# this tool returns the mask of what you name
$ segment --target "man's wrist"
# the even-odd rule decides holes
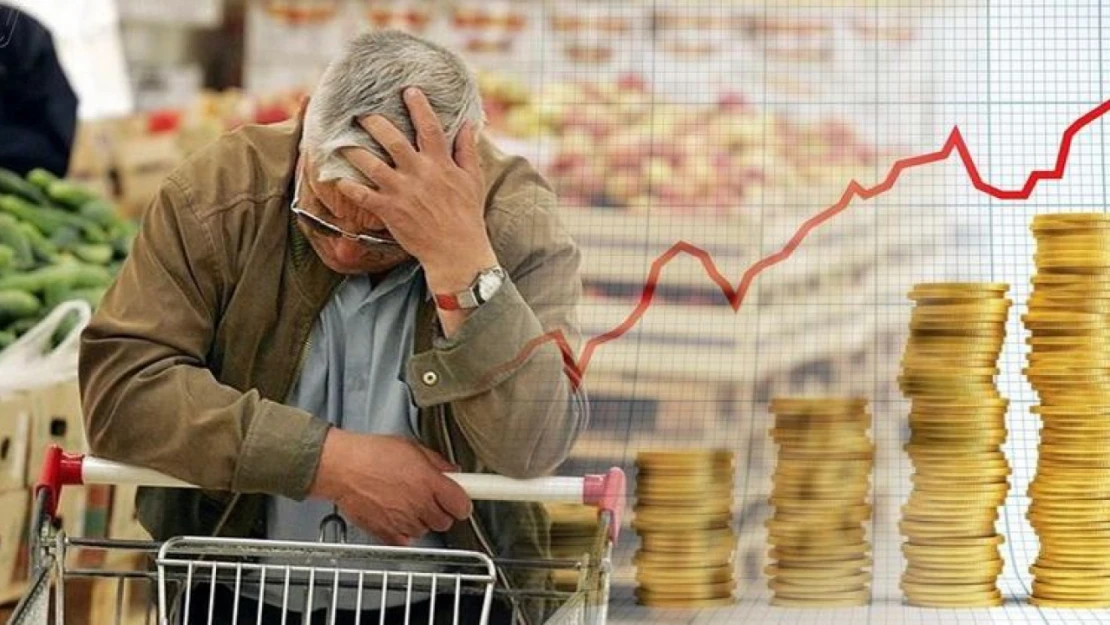
[[[424,266],[425,279],[431,292],[435,294],[452,294],[469,288],[482,270],[498,265],[498,261],[491,247],[479,253],[465,259],[460,259],[452,263],[445,263],[434,266]]]
[[[308,491],[309,496],[316,498],[334,501],[337,496],[338,489],[334,481],[334,472],[332,466],[337,447],[342,443],[338,440],[344,433],[337,428],[330,427],[325,437],[315,475]]]

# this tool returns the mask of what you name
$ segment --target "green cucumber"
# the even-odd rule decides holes
[[[42,306],[41,302],[33,295],[24,291],[0,289],[0,318],[11,319],[20,319],[33,316],[41,310]]]
[[[25,180],[17,174],[4,168],[0,168],[0,193],[13,194],[36,204],[49,204],[49,199],[42,189]]]
[[[106,265],[111,262],[114,254],[113,246],[106,244],[81,244],[74,247],[73,252],[78,258],[88,263],[98,265]]]
[[[46,191],[49,198],[59,205],[72,210],[78,210],[85,204],[98,199],[96,195],[79,185],[65,180],[57,180],[49,184]]]

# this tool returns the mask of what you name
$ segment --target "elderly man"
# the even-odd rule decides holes
[[[140,519],[156,538],[202,534],[316,541],[320,520],[335,509],[356,528],[349,542],[481,550],[496,556],[544,556],[548,538],[545,518],[537,505],[472,503],[444,471],[491,472],[522,478],[549,473],[562,462],[586,419],[584,402],[566,376],[561,352],[550,343],[521,358],[529,341],[557,328],[576,341],[575,307],[580,295],[579,251],[558,220],[553,192],[524,159],[506,156],[480,136],[481,106],[475,80],[458,57],[435,45],[395,31],[361,35],[329,66],[297,123],[242,128],[197,154],[172,174],[148,209],[134,249],[82,338],[80,374],[89,445],[98,455],[160,470],[207,490],[144,489],[138,499]],[[214,591],[217,614],[237,600],[245,623],[282,607],[266,593],[237,597],[220,584]],[[534,576],[504,572],[498,580],[509,587],[538,582]],[[515,611],[517,622],[536,622],[537,609]],[[192,594],[208,602],[209,590]]]

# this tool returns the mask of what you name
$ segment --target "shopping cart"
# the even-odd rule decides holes
[[[546,625],[606,623],[612,548],[619,534],[625,491],[625,475],[616,467],[604,475],[516,480],[485,474],[449,474],[474,500],[574,502],[598,508],[598,524],[592,548],[576,560],[499,560],[481,552],[345,544],[345,527],[335,514],[323,521],[319,543],[203,537],[177,537],[160,543],[68,537],[60,527],[55,514],[63,486],[89,484],[188,487],[193,486],[157,472],[86,456],[68,454],[53,446],[48,452],[35,493],[30,539],[32,578],[8,625],[44,625],[49,622],[66,624],[66,582],[84,577],[115,580],[114,622],[168,625],[184,622],[219,623],[214,617],[218,586],[232,591],[232,622],[286,623],[286,616],[303,613],[304,623],[337,624],[337,615],[370,624],[362,615],[368,610],[379,610],[373,623],[442,623],[446,613],[451,623],[486,625],[494,596],[502,596],[514,602],[540,601],[548,607]],[[573,571],[578,579],[576,590],[561,591],[544,582],[539,588],[503,588],[506,571],[514,568],[547,571]],[[148,594],[138,621],[131,611],[124,621],[124,584],[145,584]],[[75,554],[84,550],[116,555],[115,562],[130,562],[131,567],[80,567]],[[427,616],[414,616],[413,605],[425,607]]]

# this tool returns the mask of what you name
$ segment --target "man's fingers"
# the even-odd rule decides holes
[[[464,520],[471,516],[473,504],[463,488],[449,478],[443,477],[435,489],[434,494],[436,503],[446,512],[458,520]]]
[[[455,520],[449,513],[445,511],[434,501],[431,501],[421,515],[421,521],[431,530],[437,532],[444,532],[451,528],[454,524]]]
[[[467,119],[463,124],[456,136],[454,155],[455,160],[459,167],[476,178],[481,178],[480,160],[477,148],[477,134],[472,123]]]
[[[419,88],[411,87],[404,90],[404,100],[416,131],[417,145],[422,153],[426,153],[440,159],[445,159],[450,153],[448,141],[441,124],[425,95]]]
[[[416,151],[405,135],[383,116],[377,115],[369,115],[359,119],[360,124],[385,150],[400,168],[408,167],[415,163],[417,156]]]
[[[395,188],[399,180],[399,175],[392,167],[363,148],[346,147],[341,149],[342,155],[359,171],[380,188],[384,189]]]

